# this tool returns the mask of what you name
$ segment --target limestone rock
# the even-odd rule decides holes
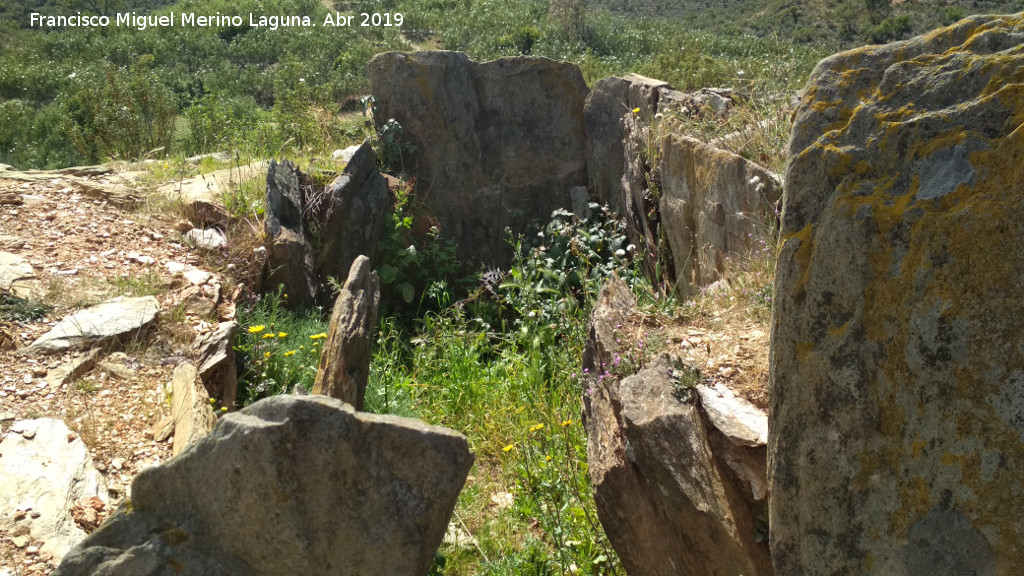
[[[172,374],[171,391],[171,410],[174,421],[174,440],[171,454],[176,455],[208,434],[215,424],[215,418],[205,389],[195,367],[187,362],[177,366]]]
[[[266,215],[265,224],[267,251],[266,284],[271,290],[283,285],[289,306],[301,309],[314,304],[317,291],[314,256],[304,221],[305,202],[300,186],[300,175],[298,169],[290,162],[279,163],[271,159],[267,175]]]
[[[583,108],[588,89],[577,66],[538,57],[505,58],[483,63],[471,62],[463,52],[386,53],[376,56],[367,67],[381,123],[393,118],[403,127],[402,138],[416,148],[404,156],[405,167],[416,173],[418,185],[429,192],[444,234],[456,240],[461,258],[500,265],[511,260],[505,227],[521,233],[531,220],[547,221],[556,208],[569,208],[568,188],[587,183]]]
[[[335,398],[285,395],[263,400],[222,418],[213,433],[171,461],[141,472],[133,483],[131,509],[119,511],[66,557],[54,576],[83,576],[101,573],[116,576],[170,575],[187,568],[187,574],[217,576],[266,576],[286,574],[353,576],[360,574],[426,575],[473,460],[464,436],[410,419],[359,413]]]
[[[0,292],[9,293],[20,298],[31,298],[39,294],[39,288],[35,271],[29,262],[22,257],[8,252],[0,252]]]
[[[694,393],[685,402],[676,397],[671,377],[673,365],[663,356],[636,374],[622,379],[607,377],[591,381],[584,395],[584,412],[588,438],[588,465],[600,520],[628,575],[773,575],[767,542],[767,525],[765,516],[766,444],[743,445],[718,429],[714,420],[730,423],[724,428],[732,430],[739,404],[730,402],[720,418],[711,419]],[[638,313],[627,286],[615,277],[602,290],[592,315],[584,365],[595,373],[603,363],[610,365],[616,345],[613,326]]]
[[[236,321],[220,322],[215,329],[199,337],[195,345],[198,350],[198,372],[210,398],[216,398],[221,406],[234,410],[237,391],[237,370],[234,347],[235,337],[240,326]]]
[[[70,431],[62,421],[53,419],[21,420],[12,424],[11,430],[0,443],[0,526],[9,534],[27,526],[32,539],[43,541],[42,553],[52,552],[58,560],[86,536],[72,518],[70,507],[81,498],[97,497],[105,501],[107,497],[103,479],[93,466],[85,444]],[[38,512],[38,517],[31,513],[19,520],[12,519],[15,510]]]
[[[127,338],[137,334],[155,319],[159,311],[159,302],[154,296],[132,298],[118,297],[74,313],[63,319],[29,346],[28,350],[34,352],[48,352],[61,351],[69,348],[97,344],[111,340]]]
[[[351,404],[358,410],[362,409],[368,377],[376,324],[377,309],[380,301],[380,283],[376,272],[371,270],[368,258],[359,255],[353,263],[343,288],[337,299],[332,312],[328,336],[321,354],[321,360],[312,392],[335,397]]]
[[[358,255],[364,254],[372,258],[384,230],[385,217],[393,201],[387,182],[377,169],[377,156],[369,144],[364,142],[351,157],[342,174],[332,182],[325,193],[322,223],[320,227],[322,244],[317,256],[318,271],[320,278],[332,277],[340,281],[347,273]]]
[[[332,154],[332,159],[338,161],[348,164],[355,154],[361,147],[361,145],[353,145],[343,149],[335,149]]]
[[[781,184],[768,170],[733,153],[715,148],[689,137],[669,134],[662,142],[660,159],[661,197],[659,206],[664,230],[674,262],[676,290],[685,296],[719,279],[726,270],[729,258],[743,259],[760,247],[754,242],[774,227],[774,208],[781,194]]]
[[[232,186],[237,186],[247,179],[260,177],[267,171],[268,163],[263,161],[215,171],[199,176],[173,181],[158,188],[157,193],[182,204],[182,214],[194,225],[199,227],[222,226],[228,222],[229,216],[223,202],[224,195],[229,192]],[[189,162],[197,162],[203,158],[192,157]],[[224,161],[224,157],[215,157],[216,160]]]
[[[227,239],[221,231],[215,228],[200,229],[196,228],[188,231],[184,235],[186,239],[191,241],[199,248],[210,251],[217,251],[227,246]]]
[[[771,533],[773,560],[780,575],[842,574],[908,576],[918,574],[1006,575],[1019,573],[1024,561],[1024,483],[1024,391],[1021,272],[1024,268],[1024,152],[1022,70],[1024,66],[1024,15],[976,16],[905,42],[860,48],[830,57],[817,65],[797,110],[789,148],[770,357],[770,431]]]

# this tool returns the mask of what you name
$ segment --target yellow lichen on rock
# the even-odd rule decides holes
[[[1011,574],[1024,563],[1024,526],[1013,504],[1024,501],[1024,298],[1024,129],[1024,15],[1005,17],[974,17],[907,42],[854,50],[828,58],[818,66],[797,112],[791,138],[782,219],[783,244],[777,270],[771,358],[771,423],[769,443],[773,561],[779,574],[871,574],[901,576],[929,573]]]

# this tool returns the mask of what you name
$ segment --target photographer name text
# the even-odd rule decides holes
[[[192,13],[171,13],[159,15],[139,14],[133,12],[103,16],[80,14],[61,16],[53,16],[36,13],[30,14],[30,26],[34,28],[101,28],[111,26],[133,28],[139,30],[156,27],[206,27],[210,28],[237,27],[266,28],[272,30],[290,27],[317,27],[316,23],[311,16],[247,14],[247,18],[239,15],[227,15],[219,13],[212,15],[205,15]],[[321,25],[325,27],[401,27],[404,16],[400,13],[374,13],[344,14],[335,12],[326,16]]]

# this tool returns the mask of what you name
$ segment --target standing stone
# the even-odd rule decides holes
[[[404,154],[405,167],[417,175],[417,185],[436,210],[443,234],[456,240],[460,256],[468,260],[500,265],[510,262],[512,253],[505,227],[522,233],[531,221],[547,221],[555,209],[569,207],[569,188],[587,183],[583,107],[588,90],[578,67],[539,57],[505,58],[483,63],[471,62],[464,53],[450,52],[391,53],[377,55],[367,67],[376,102],[378,124],[394,118],[402,127],[401,139],[416,148]]]
[[[313,252],[307,233],[304,219],[305,205],[304,198],[300,185],[300,172],[291,162],[279,163],[272,159],[267,174],[265,234],[268,249],[265,286],[272,290],[282,285],[289,305],[300,310],[315,304],[316,290],[315,265]]]
[[[766,503],[766,415],[744,401],[708,386],[684,400],[677,397],[672,379],[673,368],[667,358],[660,357],[637,373],[622,379],[608,374],[589,382],[583,398],[588,440],[588,466],[598,513],[604,530],[629,575],[756,576],[773,574],[767,542]],[[614,278],[602,289],[591,317],[589,336],[583,363],[593,374],[612,364],[617,345],[615,327],[638,315],[632,294],[621,280]]]
[[[174,422],[174,439],[171,454],[176,455],[208,434],[215,424],[215,417],[204,386],[195,367],[187,362],[177,366],[172,374],[171,392],[171,411]]]
[[[828,574],[907,576],[923,574],[1018,575],[1024,563],[1024,325],[1024,218],[1024,161],[1023,16],[976,16],[909,41],[855,49],[823,60],[813,73],[795,116],[789,149],[770,356],[770,433],[771,535],[773,559],[777,572],[793,576]]]
[[[775,227],[774,208],[781,194],[781,186],[776,177],[764,168],[733,153],[710,146],[692,138],[673,134],[665,137],[661,144],[660,174],[661,178],[661,218],[674,262],[676,290],[685,297],[725,275],[729,259],[741,260],[762,247],[757,242]]]
[[[210,397],[217,399],[221,406],[234,410],[237,391],[237,370],[234,346],[239,325],[236,321],[220,322],[215,329],[199,337],[195,345],[198,350],[198,369],[200,377]]]
[[[85,444],[62,421],[53,419],[38,419],[14,422],[0,445],[0,526],[7,534],[16,534],[26,527],[32,539],[43,541],[42,553],[52,553],[58,561],[74,546],[87,536],[77,525],[71,515],[71,506],[82,498],[97,497],[105,501],[107,496],[103,478],[94,467]],[[36,512],[18,520],[14,520],[16,510]]]
[[[473,461],[465,437],[450,430],[399,417],[356,413],[351,406],[328,397],[284,395],[268,398],[222,418],[212,433],[169,462],[143,471],[132,482],[132,500],[66,557],[53,576],[160,576],[181,573],[200,576],[276,576],[286,574],[317,576],[395,575],[426,576]]]
[[[158,300],[152,296],[130,298],[118,297],[74,313],[63,319],[29,346],[28,352],[55,352],[74,347],[81,347],[98,344],[118,339],[126,339],[138,334],[156,318],[160,308]]]
[[[365,254],[372,259],[384,231],[385,217],[390,207],[392,197],[387,181],[378,171],[376,154],[368,143],[364,143],[353,154],[341,175],[330,184],[324,197],[323,220],[321,227],[322,246],[317,256],[318,271],[321,279],[332,277],[339,280],[347,273],[358,255]]]
[[[650,120],[657,108],[660,92],[670,89],[668,83],[634,74],[629,74],[623,77],[608,77],[596,82],[586,100],[584,111],[587,138],[586,143],[587,167],[591,189],[600,202],[608,204],[617,212],[623,208],[622,182],[625,166],[623,162],[625,134],[621,120],[637,108]]]
[[[340,399],[352,405],[358,410],[362,409],[368,380],[380,293],[380,283],[376,272],[371,270],[369,259],[360,255],[353,263],[345,283],[334,305],[327,340],[324,344],[319,367],[312,392]]]

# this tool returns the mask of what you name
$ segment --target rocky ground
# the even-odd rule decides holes
[[[113,175],[21,174],[0,171],[0,250],[8,254],[6,262],[21,264],[18,290],[52,306],[34,316],[30,310],[6,307],[0,317],[0,431],[7,436],[16,420],[46,417],[62,419],[84,441],[97,468],[104,475],[109,492],[109,510],[127,495],[132,478],[141,470],[168,460],[171,454],[171,438],[163,437],[158,425],[169,413],[169,393],[165,388],[175,364],[192,354],[191,341],[216,321],[215,299],[220,289],[216,275],[202,272],[218,255],[204,254],[181,235],[186,227],[170,216],[125,203],[125,186]],[[156,327],[146,334],[147,346],[135,341],[106,347],[69,375],[74,354],[32,354],[23,349],[72,310],[116,296],[153,295],[160,297],[161,311]],[[38,551],[42,543],[33,541],[18,529],[18,516],[32,515],[32,510],[0,510],[8,528],[0,528],[0,574],[48,574],[56,565]],[[24,263],[30,265],[35,277],[24,277]]]
[[[97,521],[129,495],[131,481],[139,471],[170,459],[173,438],[168,436],[171,373],[178,363],[195,358],[195,337],[210,331],[217,321],[233,317],[230,259],[224,250],[204,250],[187,236],[191,225],[180,218],[183,206],[134,191],[123,174],[91,169],[44,173],[18,173],[0,168],[0,288],[46,304],[45,310],[6,306],[0,309],[0,435],[20,434],[11,427],[18,420],[48,417],[65,421],[75,437],[83,440],[108,489],[108,502],[102,505]],[[724,311],[691,319],[645,314],[622,330],[621,362],[645,363],[654,353],[667,352],[692,366],[699,366],[705,378],[724,384],[763,410],[767,403],[767,334],[763,323],[739,310]],[[69,352],[45,354],[27,352],[25,348],[70,313],[113,297],[155,295],[162,309],[153,328],[129,341],[99,349],[90,356]],[[19,506],[0,512],[0,576],[49,574],[58,562],[41,550],[43,542],[32,540],[23,524],[35,511]]]

